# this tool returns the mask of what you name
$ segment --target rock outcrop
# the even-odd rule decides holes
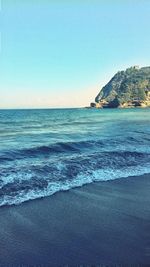
[[[96,97],[95,99],[95,103],[91,103],[91,107],[102,108],[116,108],[121,107],[119,108],[138,107],[150,107],[150,67],[145,67],[139,68],[138,66],[134,66],[134,67],[129,68],[124,71],[120,71],[116,73],[110,81],[104,86]]]

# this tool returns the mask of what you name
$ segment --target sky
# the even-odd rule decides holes
[[[63,107],[77,107],[88,106],[94,99],[100,90],[112,77],[118,71],[134,65],[146,66],[150,65],[150,0],[59,0],[1,0],[0,17],[0,83],[0,108],[40,108]]]

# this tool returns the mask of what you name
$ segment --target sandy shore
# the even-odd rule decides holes
[[[14,264],[15,266],[21,264],[35,264],[53,266],[62,266],[67,265],[75,266],[81,264],[85,265],[108,264],[146,264],[150,263],[150,175],[145,175],[140,177],[134,177],[105,182],[101,182],[88,185],[65,192],[60,192],[50,197],[43,199],[27,202],[17,206],[4,207],[0,208],[0,265],[5,264]]]

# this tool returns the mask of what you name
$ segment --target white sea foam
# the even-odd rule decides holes
[[[87,174],[79,174],[75,179],[71,180],[62,181],[54,182],[49,182],[48,186],[45,189],[39,190],[30,189],[28,192],[24,192],[24,190],[18,192],[17,196],[13,196],[5,195],[0,201],[0,206],[9,205],[17,205],[23,202],[25,202],[31,200],[45,197],[50,196],[60,191],[66,191],[73,188],[78,187],[80,187],[86,184],[89,184],[93,182],[107,181],[122,178],[126,178],[132,176],[140,176],[144,174],[150,173],[150,166],[147,164],[148,165],[137,167],[134,170],[133,167],[123,168],[125,169],[117,170],[113,171],[112,169],[98,170],[94,171],[93,170],[91,174],[85,173]]]
[[[33,174],[31,173],[17,173],[17,176],[14,172],[14,174],[7,175],[6,177],[2,178],[2,186],[12,183],[19,181],[19,182],[24,181],[26,181],[32,179]]]

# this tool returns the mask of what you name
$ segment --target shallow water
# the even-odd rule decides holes
[[[0,110],[0,206],[6,205],[17,204],[25,201],[50,195],[62,190],[67,190],[73,187],[96,181],[100,181],[150,173],[150,109],[128,109],[124,110],[118,109],[105,109],[101,110],[91,109],[49,109],[45,110]]]

